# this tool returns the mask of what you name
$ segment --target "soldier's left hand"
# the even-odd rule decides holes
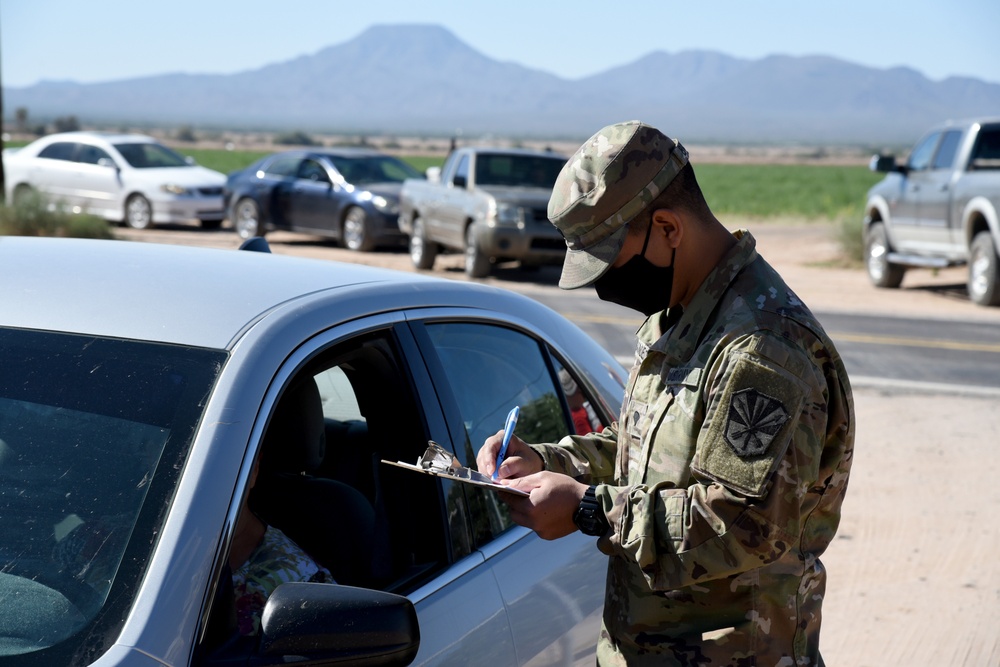
[[[501,493],[502,498],[510,507],[512,519],[518,524],[533,529],[542,539],[551,540],[565,536],[577,530],[573,516],[588,487],[566,475],[547,471],[543,471],[515,479],[502,480],[504,484],[531,493],[528,497]]]

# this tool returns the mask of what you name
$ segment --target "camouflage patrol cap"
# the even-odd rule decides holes
[[[591,284],[603,275],[615,260],[623,244],[629,221],[647,207],[667,186],[688,161],[688,154],[681,144],[652,127],[638,121],[629,121],[604,127],[582,145],[563,167],[555,182],[548,206],[548,218],[562,233],[568,248],[559,284],[562,289],[573,289]]]

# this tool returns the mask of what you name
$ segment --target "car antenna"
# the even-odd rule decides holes
[[[272,253],[268,243],[264,237],[259,236],[255,236],[247,239],[241,243],[238,250],[244,250],[257,252]]]

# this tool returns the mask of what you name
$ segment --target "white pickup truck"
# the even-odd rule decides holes
[[[932,129],[914,146],[905,164],[898,164],[893,156],[877,155],[872,159],[871,170],[888,174],[868,192],[864,223],[864,232],[867,270],[872,283],[878,287],[897,288],[901,283],[908,267],[941,267],[968,264],[968,294],[974,303],[986,306],[1000,306],[1000,217],[1000,118],[981,118],[962,122],[948,123]]]
[[[567,158],[552,152],[515,149],[464,147],[454,150],[446,159],[443,167],[427,169],[427,179],[409,179],[404,181],[400,194],[400,211],[398,222],[401,231],[410,237],[410,257],[417,269],[431,269],[438,253],[444,249],[465,252],[465,271],[471,278],[487,277],[496,261],[518,260],[525,266],[562,262],[565,255],[565,242],[558,230],[547,219],[547,207],[553,184]]]

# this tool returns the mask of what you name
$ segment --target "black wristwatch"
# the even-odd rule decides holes
[[[595,494],[596,486],[589,486],[579,506],[573,516],[573,521],[583,534],[594,536],[602,536],[607,532],[609,525],[603,509],[597,500]]]

